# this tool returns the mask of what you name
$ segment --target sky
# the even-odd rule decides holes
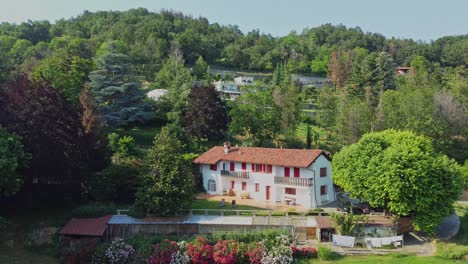
[[[254,29],[277,36],[283,36],[294,30],[299,33],[305,28],[315,27],[326,23],[343,24],[349,27],[359,26],[364,32],[378,32],[387,37],[406,38],[427,41],[434,40],[442,36],[468,34],[468,0],[319,0],[184,0],[34,0],[0,0],[0,22],[11,22],[18,23],[29,20],[44,20],[55,21],[59,19],[75,17],[84,11],[127,10],[132,8],[143,7],[156,12],[162,9],[172,9],[194,17],[204,16],[212,23],[218,23],[222,25],[237,25],[244,33]]]

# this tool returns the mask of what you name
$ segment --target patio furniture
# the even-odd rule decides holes
[[[236,208],[237,207],[236,202],[236,200],[232,200],[231,205],[232,208]]]
[[[224,207],[225,205],[225,199],[221,199],[220,204],[221,207]]]

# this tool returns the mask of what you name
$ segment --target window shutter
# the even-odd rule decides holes
[[[235,171],[235,163],[231,162],[230,165],[230,171]]]
[[[242,170],[246,170],[246,163],[242,163]]]
[[[294,168],[294,177],[300,177],[300,168]]]
[[[286,177],[290,177],[290,168],[289,167],[285,167],[284,170],[284,176]]]

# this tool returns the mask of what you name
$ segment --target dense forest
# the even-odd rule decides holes
[[[409,130],[432,139],[435,149],[463,164],[467,158],[468,62],[468,35],[443,37],[429,42],[390,38],[341,25],[326,24],[277,38],[256,30],[244,34],[237,26],[212,24],[205,17],[195,18],[171,11],[153,13],[141,8],[122,12],[85,12],[77,17],[55,21],[30,21],[19,24],[0,23],[0,143],[4,137],[12,144],[0,146],[0,153],[9,159],[8,165],[0,165],[0,174],[10,175],[7,181],[0,183],[0,194],[11,195],[19,190],[20,183],[86,183],[86,194],[97,200],[102,193],[115,194],[117,189],[102,190],[113,182],[113,188],[129,188],[127,199],[132,201],[137,184],[135,179],[148,170],[143,163],[143,157],[150,146],[142,146],[131,137],[112,134],[119,129],[127,130],[136,127],[150,127],[158,131],[165,125],[163,137],[157,142],[177,142],[177,152],[197,154],[228,138],[234,143],[250,146],[297,148],[322,148],[335,153],[344,146],[357,142],[365,133],[390,129]],[[210,76],[209,66],[221,66],[240,70],[270,73],[269,77],[252,87],[244,87],[243,94],[235,101],[222,99],[208,83],[221,76]],[[327,77],[332,87],[318,88],[292,80],[291,74],[310,74]],[[166,88],[168,93],[156,102],[145,97],[148,88]],[[397,74],[397,66],[407,66],[408,73]],[[194,156],[180,158],[182,164]]]

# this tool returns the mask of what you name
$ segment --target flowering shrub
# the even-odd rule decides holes
[[[215,263],[220,264],[233,264],[237,263],[237,258],[236,258],[238,247],[237,242],[233,240],[219,240],[215,245],[213,249],[213,259]]]
[[[213,260],[213,251],[212,247],[208,244],[207,238],[197,237],[196,241],[193,243],[189,243],[187,246],[187,253],[193,263],[202,264],[209,264],[214,261]]]
[[[261,264],[263,253],[265,250],[265,248],[262,243],[258,242],[259,243],[252,243],[248,245],[248,249],[246,253],[248,262],[254,264]]]
[[[172,255],[172,259],[170,263],[171,264],[189,264],[190,262],[190,257],[185,253],[179,250],[180,251],[178,251]]]
[[[135,251],[133,247],[125,243],[123,239],[119,238],[115,238],[117,239],[114,239],[109,247],[105,252],[105,256],[107,260],[108,263],[113,264],[121,264],[130,263],[132,260]]]
[[[293,253],[293,257],[296,259],[303,258],[317,258],[317,250],[316,248],[308,247],[299,248],[292,246],[291,249]]]
[[[264,240],[263,243],[267,250],[263,250],[261,264],[288,264],[293,263],[293,259],[291,246],[291,242],[287,236],[282,235],[282,236],[276,238],[272,240]]]
[[[173,256],[173,255],[177,253],[179,248],[178,247],[177,243],[173,241],[170,241],[166,239],[167,240],[165,240],[158,244],[153,245],[153,254],[149,257],[148,262],[148,264],[170,264],[172,260]]]

